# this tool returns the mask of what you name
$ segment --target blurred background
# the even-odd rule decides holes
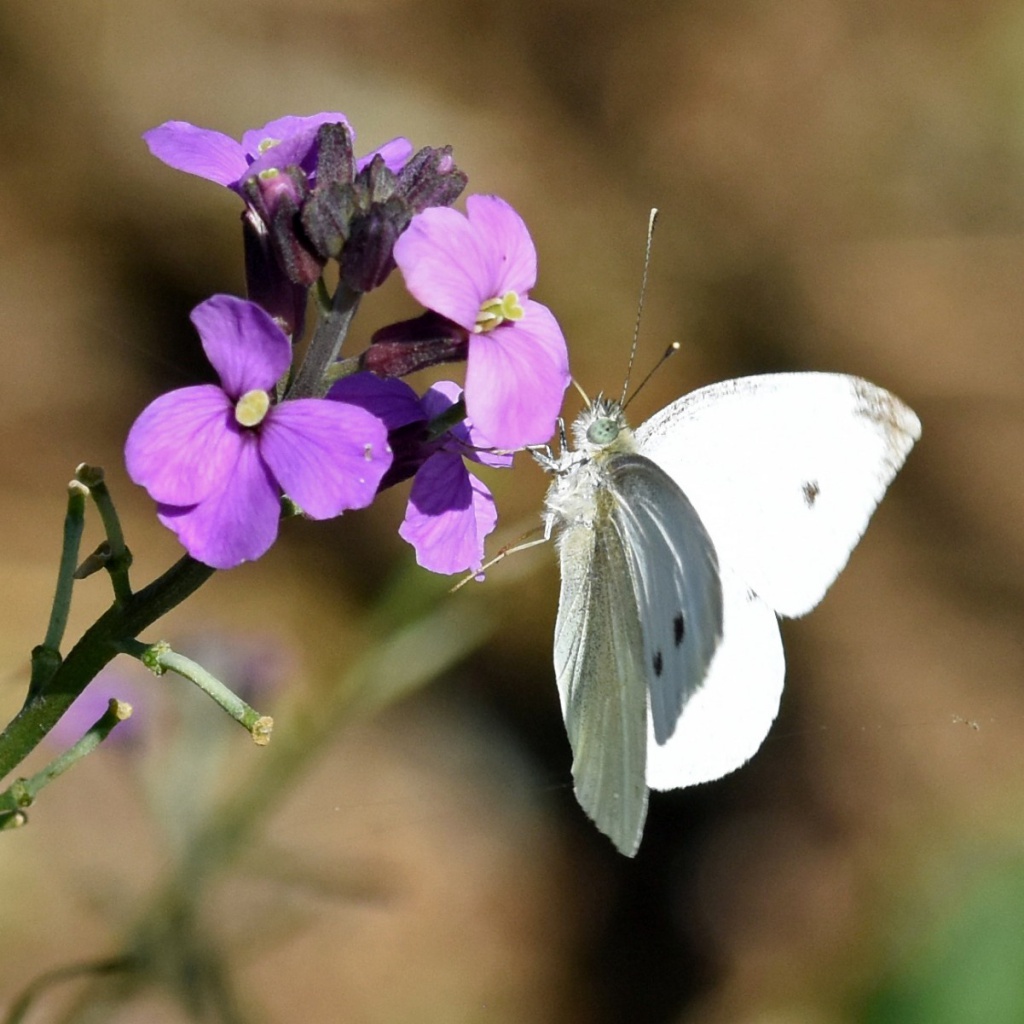
[[[278,722],[273,743],[262,750],[184,682],[116,663],[93,690],[133,701],[132,726],[43,793],[27,827],[0,840],[0,1001],[8,1003],[44,973],[92,963],[42,988],[24,1020],[573,1024],[1024,1021],[1024,538],[1019,515],[1024,492],[1024,5],[956,0],[680,0],[414,3],[409,0],[95,0],[0,5],[0,116],[10,148],[0,172],[2,571],[7,580],[0,631],[0,711],[17,710],[52,597],[67,479],[81,460],[106,466],[143,582],[181,553],[122,469],[122,440],[135,415],[159,392],[207,377],[187,313],[212,292],[243,290],[237,198],[150,158],[140,133],[173,118],[235,135],[285,113],[347,112],[363,152],[399,134],[421,146],[451,143],[473,191],[500,193],[524,215],[540,251],[536,298],[553,308],[568,336],[574,375],[589,392],[620,389],[633,328],[648,208],[661,207],[637,363],[646,369],[673,339],[683,346],[632,407],[638,421],[683,391],[726,377],[786,368],[858,373],[896,392],[920,414],[925,432],[841,578],[811,617],[783,625],[789,671],[781,715],[755,760],[721,782],[654,797],[637,859],[622,859],[577,808],[550,660],[558,581],[553,550],[540,548],[508,560],[456,595],[418,568],[397,534],[405,493],[327,525],[293,521],[265,560],[223,574],[149,634],[212,664]],[[494,548],[535,526],[547,481],[525,460],[489,478],[502,518]],[[357,679],[355,665],[418,614],[438,677],[409,681],[404,700],[373,699],[419,656],[393,652]],[[381,324],[415,312],[396,275],[357,317],[352,352]],[[107,583],[97,576],[78,587],[71,638],[107,605]]]

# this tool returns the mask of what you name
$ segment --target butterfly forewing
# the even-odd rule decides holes
[[[684,705],[703,682],[722,633],[722,593],[714,546],[691,503],[669,476],[652,461],[638,454],[619,454],[608,459],[607,482],[612,520],[628,564],[633,591],[631,596],[639,612],[643,639],[643,655],[655,741],[663,744],[672,735]]]
[[[641,625],[631,591],[629,566],[617,530],[578,525],[565,528],[559,537],[562,583],[554,646],[555,668],[568,735],[573,752],[573,774],[577,799],[596,825],[629,857],[639,846],[647,807],[646,764],[647,709]]]
[[[816,605],[845,564],[875,508],[920,433],[920,423],[912,411],[888,392],[856,377],[818,372],[747,377],[710,386],[683,397],[659,412],[635,432],[640,451],[660,465],[686,493],[714,541],[720,562],[737,570],[744,582],[781,615],[802,615]]]

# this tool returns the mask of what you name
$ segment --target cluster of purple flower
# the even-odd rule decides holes
[[[259,557],[275,542],[284,497],[313,520],[368,506],[381,488],[415,476],[401,534],[416,550],[418,563],[435,572],[453,573],[480,568],[485,538],[497,522],[494,501],[486,486],[468,471],[465,460],[508,467],[513,451],[551,438],[569,376],[565,338],[549,309],[527,297],[536,280],[536,252],[525,224],[509,205],[495,196],[470,195],[464,215],[450,208],[467,183],[447,148],[413,151],[407,139],[395,139],[364,158],[354,159],[352,130],[339,112],[279,119],[236,140],[183,122],[167,122],[144,136],[152,152],[167,165],[225,185],[242,196],[248,299],[216,294],[190,315],[221,384],[187,387],[160,396],[142,412],[125,443],[128,472],[159,503],[158,515],[195,559],[222,570]],[[397,265],[409,291],[428,311],[421,317],[380,329],[360,357],[338,361],[341,342],[361,295],[379,285]],[[292,367],[296,343],[303,337],[309,288],[323,289],[322,271],[331,259],[338,263],[338,286],[297,370]],[[465,389],[443,380],[421,397],[398,377],[432,364],[466,359]]]

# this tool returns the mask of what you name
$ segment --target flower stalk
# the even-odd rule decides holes
[[[264,746],[269,742],[274,720],[270,716],[262,715],[234,693],[225,684],[196,662],[173,650],[167,642],[162,641],[142,649],[137,655],[146,667],[159,676],[170,670],[190,681],[210,697],[236,721],[245,727],[257,745]]]
[[[192,594],[210,578],[216,570],[185,555],[160,577],[122,602],[116,602],[86,631],[53,673],[36,692],[30,692],[25,704],[0,735],[0,779],[8,774],[29,755],[96,675],[141,632]]]
[[[28,778],[19,778],[0,795],[0,829],[4,828],[6,819],[14,815],[19,825],[25,822],[23,811],[33,804],[38,794],[43,788],[70,768],[79,760],[94,750],[110,733],[117,726],[132,715],[132,705],[112,697],[106,711],[73,746],[52,761],[43,770]]]
[[[330,383],[326,379],[327,370],[335,362],[348,332],[362,296],[343,281],[339,281],[329,310],[323,317],[313,335],[306,355],[285,396],[290,399],[321,397]]]

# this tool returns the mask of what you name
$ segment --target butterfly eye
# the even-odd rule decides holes
[[[620,426],[616,420],[609,418],[601,418],[593,421],[587,430],[587,440],[591,443],[597,445],[608,445],[616,439],[620,431]]]

